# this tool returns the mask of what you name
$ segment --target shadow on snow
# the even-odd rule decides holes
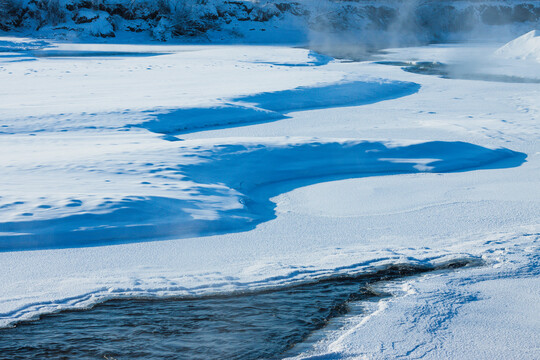
[[[463,142],[443,142],[437,141],[411,145],[393,147],[381,142],[366,142],[351,141],[326,143],[318,142],[279,145],[249,144],[235,144],[217,145],[201,150],[196,163],[176,166],[173,170],[197,184],[192,190],[189,200],[150,196],[125,198],[100,213],[82,213],[55,219],[0,223],[0,251],[46,248],[61,248],[99,245],[169,238],[182,238],[251,230],[258,224],[275,218],[275,203],[269,200],[275,196],[299,187],[330,180],[410,173],[430,172],[440,173],[515,167],[520,165],[527,159],[525,154],[502,148],[490,149]],[[171,171],[171,166],[162,169],[158,167],[151,170],[157,177],[161,171]]]
[[[174,140],[171,135],[194,132],[223,127],[236,127],[250,124],[268,122],[287,118],[286,114],[297,111],[317,109],[364,105],[397,98],[413,94],[419,91],[420,85],[415,83],[407,82],[380,80],[382,81],[355,81],[312,87],[299,87],[294,89],[243,96],[232,99],[228,102],[215,107],[183,108],[153,114],[154,118],[141,124],[131,126],[141,127],[153,132],[167,135],[166,140]]]

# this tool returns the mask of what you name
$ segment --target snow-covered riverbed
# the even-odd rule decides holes
[[[301,48],[248,46],[115,46],[114,51],[133,52],[138,55],[88,53],[114,50],[109,44],[57,44],[61,56],[37,57],[27,50],[33,41],[4,38],[2,45],[19,50],[0,54],[0,250],[0,327],[57,310],[87,306],[111,297],[188,295],[275,286],[335,273],[370,271],[395,263],[437,263],[460,258],[484,259],[486,266],[418,278],[388,285],[397,296],[380,302],[371,317],[352,317],[348,325],[325,335],[305,356],[326,354],[327,359],[368,356],[379,358],[413,357],[462,358],[476,351],[479,358],[537,358],[540,329],[538,263],[540,228],[540,84],[442,78],[405,72],[399,67],[370,62],[338,62]],[[455,64],[472,71],[540,79],[540,63],[491,57],[497,47],[477,44],[421,47],[390,50],[377,61],[433,61]]]

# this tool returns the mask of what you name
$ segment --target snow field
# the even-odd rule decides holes
[[[519,84],[447,79],[404,72],[400,69],[368,62],[315,64],[308,50],[273,47],[171,47],[166,49],[147,47],[123,50],[172,53],[168,55],[141,57],[38,58],[31,61],[0,60],[0,81],[7,86],[1,92],[0,121],[2,184],[0,239],[14,250],[0,253],[0,325],[5,326],[49,312],[89,305],[112,297],[190,295],[273,286],[346,271],[368,272],[394,263],[435,263],[452,259],[484,259],[486,267],[414,279],[393,290],[397,296],[382,304],[372,318],[352,318],[350,327],[326,336],[306,357],[341,358],[416,356],[459,358],[484,343],[479,358],[491,358],[496,352],[484,338],[503,339],[506,325],[522,346],[508,349],[522,358],[534,358],[537,339],[534,330],[537,244],[540,234],[540,199],[538,173],[540,169],[538,84]],[[143,126],[165,114],[182,114],[183,109],[215,109],[231,103],[231,99],[243,99],[247,106],[284,115],[245,126],[241,123],[193,132],[185,128],[178,134],[163,138],[165,132],[151,132]],[[371,100],[281,108],[281,104],[300,89],[318,89],[350,82],[369,84]],[[392,50],[381,59],[453,61],[468,55],[471,48],[456,45]],[[171,231],[170,223],[181,224],[167,240],[113,245],[107,243],[123,234],[131,241],[142,221]],[[25,247],[36,247],[56,232],[73,242],[54,245],[62,249],[21,251]],[[516,294],[521,310],[503,311],[508,293]],[[386,97],[396,84],[420,84],[413,90]],[[94,247],[80,247],[81,234],[96,234]],[[487,314],[498,313],[505,328],[494,326]],[[230,228],[221,233],[207,224],[221,222]],[[89,50],[85,45],[60,45],[59,49]],[[473,323],[485,323],[484,333],[470,331]],[[377,94],[375,83],[390,87]],[[91,45],[91,51],[106,50],[107,46]],[[157,239],[155,228],[145,238]],[[242,228],[247,219],[257,226]]]

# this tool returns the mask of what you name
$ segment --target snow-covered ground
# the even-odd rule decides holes
[[[540,329],[538,263],[540,232],[540,84],[445,79],[401,71],[400,67],[368,62],[335,61],[301,48],[266,46],[121,46],[60,43],[44,50],[38,41],[2,37],[0,59],[0,251],[0,327],[47,312],[87,306],[112,297],[186,295],[273,286],[340,272],[368,272],[395,263],[440,263],[450,259],[482,259],[486,265],[430,275],[384,285],[397,296],[381,301],[369,316],[353,316],[345,327],[329,332],[300,358],[324,359],[421,357],[440,358],[537,358]],[[496,57],[496,47],[476,44],[391,49],[377,60],[455,63],[469,71],[540,79],[540,63]]]
[[[540,62],[540,32],[536,30],[533,30],[521,36],[506,44],[496,51],[496,55],[503,58],[526,60]]]

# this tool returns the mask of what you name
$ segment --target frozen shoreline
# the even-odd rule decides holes
[[[190,195],[194,179],[186,179],[171,171],[160,179],[145,164],[156,164],[165,169],[178,164],[180,153],[195,163],[202,145],[253,144],[270,149],[273,141],[288,146],[300,138],[321,145],[328,139],[343,144],[343,139],[401,144],[426,144],[432,141],[469,143],[487,149],[507,148],[528,155],[521,166],[450,173],[416,173],[322,182],[289,190],[271,198],[276,204],[276,218],[246,232],[100,247],[8,252],[1,253],[0,327],[49,312],[84,306],[115,296],[149,295],[154,296],[201,294],[282,285],[308,278],[352,270],[364,271],[394,263],[431,263],[464,256],[482,257],[490,264],[481,270],[491,274],[491,285],[462,285],[487,294],[486,299],[464,304],[455,311],[466,320],[449,323],[447,331],[467,329],[475,306],[497,309],[504,305],[494,290],[498,285],[512,282],[511,269],[525,267],[538,252],[540,201],[538,173],[540,168],[538,84],[514,84],[446,79],[404,72],[398,68],[367,62],[354,63],[332,62],[319,66],[286,66],[278,64],[311,62],[308,50],[274,47],[206,47],[177,47],[175,54],[149,57],[86,58],[70,61],[60,58],[44,58],[33,61],[0,61],[0,80],[7,85],[0,108],[2,151],[3,194],[0,203],[3,218],[16,222],[77,214],[108,213],[111,207],[99,207],[103,200],[127,204],[126,196],[158,196]],[[169,141],[142,128],[124,129],[125,125],[149,120],[155,110],[220,104],[220,99],[336,83],[348,78],[381,79],[421,84],[417,94],[362,105],[293,112],[278,121],[182,134],[183,141]],[[455,45],[392,50],[384,60],[435,60],[445,62],[471,54],[471,47]],[[386,318],[384,309],[376,319],[388,319],[376,324],[381,331],[388,327],[409,328],[398,316],[420,317],[406,297],[397,296]],[[330,350],[343,358],[367,355],[372,349],[354,347],[367,336],[359,328]],[[403,343],[394,355],[404,354],[430,337],[429,327],[418,327],[417,336]],[[417,299],[436,290],[429,283],[450,284],[444,276],[418,286]],[[220,208],[236,209],[243,203],[209,197],[207,203]],[[409,165],[430,166],[433,161],[424,153],[419,159],[408,155]],[[447,355],[459,356],[461,337],[451,347],[440,347]],[[201,208],[196,216],[211,220],[218,213],[210,208]],[[531,297],[522,296],[534,316]],[[493,326],[488,330],[498,335],[504,330]],[[534,265],[527,276],[536,277]],[[525,281],[536,290],[536,281]],[[521,329],[513,327],[518,338]],[[133,84],[145,84],[144,90]]]

